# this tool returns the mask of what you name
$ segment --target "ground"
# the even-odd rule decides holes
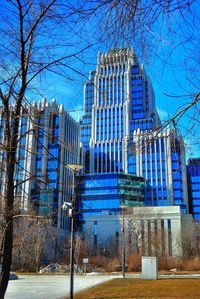
[[[170,298],[193,299],[200,298],[200,273],[196,274],[182,275],[180,272],[179,275],[169,274],[167,275],[160,275],[158,280],[153,281],[141,280],[141,274],[127,274],[127,278],[123,280],[120,275],[93,275],[81,276],[75,275],[74,280],[74,289],[77,293],[74,299],[115,299],[120,298],[124,299],[145,298]],[[69,275],[19,275],[19,280],[10,281],[9,284],[5,299],[14,299],[18,298],[23,299],[51,299],[66,298],[69,294]],[[85,290],[84,293],[80,291]]]
[[[75,299],[120,299],[118,298],[127,299],[143,298],[153,299],[160,298],[164,299],[171,298],[176,299],[180,298],[183,299],[196,298],[200,298],[200,283],[199,279],[161,279],[153,281],[151,279],[150,281],[139,279],[124,279],[115,279],[111,281],[107,282],[95,287],[91,288],[87,291],[78,293],[74,298]]]
[[[19,279],[17,280],[9,281],[9,285],[6,294],[5,299],[17,299],[15,298],[24,299],[53,299],[62,298],[69,294],[69,275],[18,275]],[[74,287],[75,291],[79,291],[93,286],[100,283],[110,280],[117,276],[109,276],[111,275],[101,276],[97,275],[95,276],[75,276],[74,283]]]

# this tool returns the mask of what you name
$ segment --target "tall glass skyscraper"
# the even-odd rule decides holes
[[[145,194],[144,205],[151,206],[168,206],[179,205],[185,214],[188,208],[187,189],[185,158],[183,142],[175,130],[166,129],[163,133],[161,129],[161,122],[155,106],[155,97],[151,82],[145,71],[144,67],[139,62],[133,49],[114,49],[105,54],[98,53],[98,59],[96,70],[90,72],[89,79],[84,88],[84,115],[81,122],[81,140],[85,150],[85,172],[96,177],[105,173],[106,187],[109,177],[116,173],[141,177],[145,178]],[[84,198],[87,202],[95,200],[95,194],[92,200],[90,190],[88,194],[86,189],[84,193]],[[111,196],[107,201],[107,207],[102,208],[102,215],[105,214],[105,210],[109,211]],[[118,214],[120,207],[120,201],[115,208]],[[95,188],[95,181],[93,187],[90,180],[90,189]],[[93,209],[93,217],[95,214],[94,204],[92,204]],[[102,184],[101,189],[104,184],[101,177]]]
[[[98,54],[98,62],[96,70],[90,73],[89,82],[85,84],[85,90],[84,109],[85,113],[83,117],[81,134],[82,142],[86,148],[86,156],[90,156],[90,162],[86,169],[91,173],[114,172],[128,172],[128,153],[126,149],[133,137],[133,133],[135,129],[149,130],[154,129],[160,125],[160,120],[156,110],[153,89],[142,65],[139,65],[135,54],[133,50],[121,49],[123,50],[113,50],[106,54]]]
[[[21,109],[21,114],[19,126],[19,134],[15,173],[15,201],[22,214],[26,213],[32,209],[38,214],[46,216],[53,220],[53,225],[59,229],[66,230],[69,220],[66,221],[66,216],[62,209],[63,202],[71,200],[72,190],[72,173],[66,167],[67,164],[79,164],[80,138],[80,126],[64,109],[64,105],[58,105],[54,99],[50,104],[44,99],[39,103],[24,105]],[[0,193],[3,197],[4,192],[5,168],[4,161],[5,153],[2,147],[0,153]],[[0,107],[0,142],[4,145],[4,112],[2,107]]]
[[[190,212],[193,215],[194,219],[199,221],[200,219],[200,158],[192,158],[188,160],[187,171],[188,184],[189,194],[189,206]]]

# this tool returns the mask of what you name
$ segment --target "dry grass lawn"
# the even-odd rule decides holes
[[[120,298],[124,299],[145,298],[151,298],[149,299],[158,298],[182,298],[186,299],[193,298],[200,298],[200,279],[167,279],[152,281],[143,280],[139,279],[114,279],[114,280],[107,282],[95,287],[89,289],[89,290],[81,292],[74,296],[74,299],[115,299]]]

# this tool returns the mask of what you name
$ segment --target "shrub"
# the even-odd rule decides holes
[[[180,270],[182,267],[182,265],[183,263],[181,258],[177,257],[163,256],[164,257],[159,257],[158,262],[158,266],[159,270],[169,270],[175,268]]]
[[[118,271],[116,272],[121,271],[121,258],[116,258],[118,257],[111,259],[110,259],[106,265],[105,270],[106,268],[106,271],[112,272],[116,271]]]
[[[141,260],[142,260],[140,255],[132,255],[128,257],[126,261],[127,267],[127,271],[129,272],[133,271],[138,272],[136,271],[141,271]]]
[[[193,271],[191,270],[196,271],[200,270],[200,259],[198,258],[189,258],[191,259],[186,259],[183,261],[182,270]]]
[[[105,258],[101,256],[97,256],[95,257],[89,257],[89,263],[94,266],[99,267],[104,267],[105,265]]]

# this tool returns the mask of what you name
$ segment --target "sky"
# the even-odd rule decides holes
[[[74,26],[68,22],[68,18],[63,20],[63,26],[59,26],[55,19],[51,31],[52,39],[46,38],[45,34],[41,35],[43,39],[39,41],[39,50],[37,49],[40,59],[46,59],[43,49],[43,44],[48,42],[51,47],[55,43],[55,48],[52,52],[48,52],[49,56],[54,55],[63,55],[78,52],[82,49],[88,48],[75,57],[67,60],[69,68],[59,70],[62,73],[66,72],[64,77],[52,72],[46,72],[45,76],[37,79],[36,84],[39,86],[36,93],[32,91],[27,94],[29,100],[40,100],[42,96],[50,100],[55,97],[59,104],[64,104],[65,107],[76,119],[83,114],[83,85],[88,79],[88,73],[96,67],[98,51],[106,52],[116,44],[116,38],[119,43],[117,46],[126,46],[126,43],[134,47],[140,63],[144,64],[146,71],[150,78],[154,89],[157,108],[162,121],[166,121],[181,109],[191,102],[195,93],[199,92],[200,74],[200,70],[199,66],[200,62],[200,38],[199,17],[200,1],[194,0],[188,14],[178,14],[177,12],[170,14],[170,18],[166,18],[161,15],[152,27],[145,26],[145,44],[140,43],[140,37],[132,40],[129,37],[129,27],[126,32],[128,42],[120,40],[116,31],[115,41],[112,40],[111,36],[101,40],[104,20],[101,14],[86,19],[79,23],[76,16],[73,18]],[[198,104],[195,110],[191,108],[177,125],[178,130],[185,140],[187,153],[187,157],[194,156],[200,156],[200,147],[198,139],[200,132],[200,127],[198,122],[200,105]],[[9,30],[11,26],[17,31],[17,15],[11,13],[15,8],[8,0],[2,0],[0,18],[1,25],[0,36],[2,42],[5,46],[9,35],[5,35],[4,31]],[[42,31],[44,27],[39,28]],[[14,65],[9,63],[6,65]]]
[[[177,34],[168,37],[161,40],[159,46],[155,43],[147,55],[143,55],[139,49],[135,48],[136,54],[138,52],[139,62],[144,64],[146,71],[150,78],[154,89],[156,101],[156,106],[162,121],[166,121],[189,103],[190,103],[194,96],[199,90],[198,86],[200,75],[198,64],[200,62],[198,50],[195,54],[198,42],[196,42],[194,37],[199,34],[199,29],[194,29],[196,30],[192,35],[193,41],[187,39],[190,33],[181,37]],[[75,81],[71,82],[61,80],[59,84],[52,84],[48,90],[48,94],[56,98],[59,103],[64,103],[66,109],[70,111],[71,115],[77,119],[83,112],[82,108],[83,100],[83,86],[87,79],[89,71],[95,69],[97,61],[97,51],[105,52],[110,49],[103,44],[97,44],[84,54],[85,64],[77,64],[76,66],[83,76],[75,76]],[[200,146],[198,140],[198,136],[200,132],[199,124],[191,120],[197,110],[190,109],[177,125],[178,130],[185,140],[186,148],[186,155],[187,159],[192,156],[195,157],[200,157]],[[185,42],[181,44],[182,39]]]

